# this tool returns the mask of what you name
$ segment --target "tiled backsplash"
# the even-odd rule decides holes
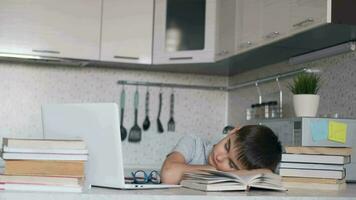
[[[304,64],[296,65],[294,66],[284,62],[249,71],[245,73],[230,77],[229,82],[230,85],[250,80],[255,80],[266,76],[273,75],[305,67],[322,70],[320,74],[322,79],[320,93],[320,101],[318,115],[322,116],[326,115],[333,116],[336,112],[339,117],[356,118],[356,52],[353,52],[319,60]],[[238,122],[240,124],[246,124],[250,122],[246,120],[246,108],[252,104],[258,102],[257,89],[253,86],[234,91],[229,93],[228,114],[229,115],[228,120],[230,124]],[[292,82],[292,78],[281,80],[281,84],[283,88],[283,109],[285,117],[293,117],[294,113],[291,92],[287,89],[288,82]],[[260,88],[263,94],[263,98],[278,100],[278,88],[276,82],[269,82],[271,83],[261,84]]]
[[[42,129],[40,108],[42,104],[51,103],[105,102],[119,102],[122,86],[116,84],[117,80],[133,80],[157,82],[185,84],[212,85],[216,86],[227,85],[228,77],[194,75],[190,74],[180,74],[140,71],[88,67],[70,67],[50,65],[26,64],[0,61],[0,77],[1,81],[0,88],[0,137],[25,137],[38,138],[43,136]],[[151,87],[150,92],[150,111],[151,127],[147,132],[143,132],[141,144],[128,143],[126,139],[123,144],[124,161],[126,166],[159,167],[163,159],[180,137],[186,134],[196,134],[216,142],[221,136],[221,132],[226,123],[227,93],[218,91],[209,91],[189,89],[175,89],[175,110],[176,132],[166,132],[169,115],[169,98],[172,88],[162,88],[163,96],[163,104],[161,118],[165,131],[162,135],[157,133],[156,119],[158,110],[158,95],[160,88]],[[133,97],[136,86],[126,86],[126,106],[124,122],[125,127],[129,130],[133,124]],[[140,97],[138,122],[141,127],[144,119],[144,97],[147,87],[139,87]]]

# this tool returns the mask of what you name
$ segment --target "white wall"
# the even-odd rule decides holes
[[[212,85],[216,86],[227,85],[228,77],[213,76],[140,71],[87,67],[72,67],[49,65],[30,64],[0,61],[0,137],[25,137],[38,138],[42,137],[42,132],[40,106],[47,103],[105,102],[119,102],[121,86],[116,84],[117,80],[131,80],[186,84]],[[124,141],[124,161],[126,166],[159,167],[163,159],[180,137],[186,134],[196,134],[213,141],[217,140],[222,136],[221,131],[226,123],[227,93],[218,91],[210,91],[186,89],[175,89],[175,110],[176,132],[165,132],[161,134],[157,134],[156,119],[158,108],[158,96],[159,88],[150,88],[151,95],[150,100],[150,110],[151,128],[142,134],[143,138],[141,143],[135,144]],[[136,86],[126,86],[126,108],[124,124],[128,130],[133,124],[133,97]],[[171,88],[163,88],[163,104],[161,120],[166,130],[169,114],[169,96],[171,92]],[[144,95],[147,87],[140,87],[139,120],[140,127],[144,119]]]

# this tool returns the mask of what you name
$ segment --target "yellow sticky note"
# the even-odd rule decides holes
[[[342,143],[346,143],[347,131],[347,125],[348,124],[334,121],[329,121],[329,127],[328,140]]]

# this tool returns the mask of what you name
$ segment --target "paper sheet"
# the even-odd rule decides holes
[[[329,127],[328,140],[336,142],[344,143],[344,144],[346,143],[347,131],[347,125],[348,124],[335,121],[329,121]]]
[[[328,120],[326,119],[322,119],[318,120],[314,120],[310,122],[310,129],[313,141],[316,141],[314,142],[325,140],[325,142],[328,138],[329,127],[328,126]]]

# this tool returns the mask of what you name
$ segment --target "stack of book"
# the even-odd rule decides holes
[[[0,175],[0,190],[42,191],[57,192],[82,192],[84,179],[85,178],[84,163],[88,158],[88,151],[84,142],[80,140],[55,140],[33,139],[17,139],[3,138],[3,146],[2,157],[5,161],[5,166],[4,173]]]
[[[346,183],[345,179],[346,173],[345,165],[350,163],[352,150],[351,148],[325,147],[286,147],[286,153],[282,154],[282,163],[281,161],[279,172],[282,177],[283,184],[287,188],[317,189],[332,190],[340,190],[346,188]]]

